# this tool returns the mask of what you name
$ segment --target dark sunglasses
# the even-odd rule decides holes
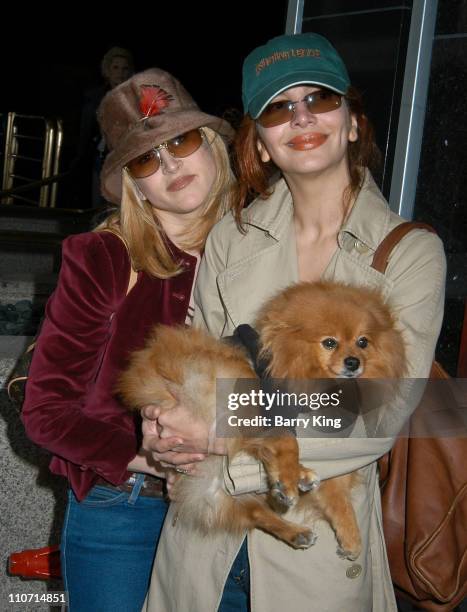
[[[130,161],[126,165],[131,174],[135,178],[145,178],[157,172],[161,165],[160,150],[165,148],[174,158],[184,158],[189,156],[198,150],[202,144],[204,135],[201,129],[194,129],[187,132],[165,142],[153,148],[145,153]]]
[[[268,104],[257,119],[258,124],[265,128],[277,126],[290,121],[294,118],[296,106],[301,102],[305,102],[308,112],[314,114],[318,114],[328,112],[339,108],[342,104],[342,95],[326,89],[321,89],[309,94],[299,101],[282,100]]]

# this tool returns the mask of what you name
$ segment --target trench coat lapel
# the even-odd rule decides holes
[[[243,216],[247,229],[246,241],[249,245],[242,254],[217,277],[218,288],[234,328],[242,323],[251,323],[255,320],[257,312],[252,306],[251,293],[255,293],[255,303],[263,303],[279,291],[298,280],[298,270],[294,230],[292,221],[293,211],[292,199],[284,181],[280,180],[275,190],[273,203],[260,201],[252,210],[245,210]]]
[[[291,195],[283,178],[275,184],[274,195],[267,201],[258,201],[251,208],[244,211],[243,218],[248,231],[244,246],[244,252],[218,276],[218,287],[233,328],[243,323],[254,323],[258,310],[252,305],[251,294],[255,293],[255,304],[262,304],[282,289],[298,281],[298,266],[293,218],[293,205]],[[384,299],[390,293],[393,283],[382,274],[371,268],[372,258],[377,247],[390,229],[390,210],[369,173],[367,173],[360,193],[346,222],[338,234],[338,247],[323,274],[322,279],[350,283],[380,290]]]

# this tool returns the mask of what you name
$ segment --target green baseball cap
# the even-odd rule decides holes
[[[242,96],[245,113],[249,113],[255,120],[274,97],[288,88],[301,84],[311,84],[320,85],[342,94],[346,93],[350,85],[350,79],[346,68],[340,56],[327,39],[320,35],[312,33],[284,35],[273,38],[264,45],[257,48],[248,55],[243,64],[243,79]]]

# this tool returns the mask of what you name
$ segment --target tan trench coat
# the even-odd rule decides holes
[[[388,612],[396,609],[383,538],[376,460],[392,446],[393,438],[374,438],[303,438],[299,440],[302,464],[315,469],[323,479],[360,469],[365,483],[355,491],[354,504],[363,540],[362,553],[355,563],[337,557],[335,536],[327,524],[320,520],[314,527],[319,539],[309,550],[296,550],[256,529],[248,537],[251,578],[251,612]],[[369,267],[374,251],[387,233],[402,221],[389,207],[368,172],[364,184],[348,219],[338,236],[338,248],[323,275],[326,279],[379,288],[397,315],[406,341],[411,379],[428,376],[443,315],[445,272],[445,259],[442,244],[436,236],[421,230],[413,231],[401,241],[394,251],[385,276]],[[253,323],[259,307],[277,291],[298,280],[297,258],[292,220],[293,207],[290,193],[284,180],[280,180],[268,201],[256,201],[245,213],[249,229],[246,235],[240,235],[230,214],[219,222],[210,234],[198,278],[195,294],[198,310],[196,322],[217,336],[230,335],[240,323]],[[214,612],[218,607],[226,578],[243,538],[226,535],[204,538],[187,530],[175,520],[176,506],[172,503],[159,544],[145,611],[150,612]],[[246,456],[240,456],[225,466],[225,486],[234,495],[249,491],[265,491],[266,483],[260,464]],[[407,403],[389,409],[408,413],[415,407]]]

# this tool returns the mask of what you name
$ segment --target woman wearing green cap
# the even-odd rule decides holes
[[[445,261],[442,244],[436,236],[420,229],[409,233],[393,250],[385,276],[371,268],[373,254],[383,238],[403,220],[391,211],[369,172],[378,155],[371,129],[341,58],[327,40],[316,34],[277,37],[248,55],[243,67],[243,99],[246,114],[235,143],[241,189],[235,213],[218,222],[208,238],[195,292],[195,322],[217,336],[229,336],[239,324],[252,322],[263,303],[282,288],[296,282],[324,279],[379,289],[396,314],[406,342],[409,379],[427,378],[443,316]],[[325,479],[360,470],[363,484],[355,490],[354,504],[363,541],[362,551],[357,560],[341,559],[336,553],[336,539],[328,524],[320,520],[315,526],[318,536],[315,546],[297,551],[258,529],[237,537],[228,535],[205,538],[185,530],[175,519],[176,503],[170,510],[157,556],[147,611],[187,612],[242,611],[263,612],[372,612],[384,612],[397,610],[388,566],[382,529],[381,508],[376,461],[393,446],[393,431],[384,437],[360,438],[299,438],[301,461]],[[225,488],[233,495],[268,490],[260,465],[249,457],[238,456],[225,464]],[[183,426],[183,407],[158,419],[167,436],[176,436],[188,445],[194,442]],[[409,415],[417,403],[404,397],[386,408]],[[170,437],[151,446],[160,453],[170,448]],[[250,194],[258,196],[250,206],[244,207]],[[273,185],[271,177],[280,172],[280,177]]]

